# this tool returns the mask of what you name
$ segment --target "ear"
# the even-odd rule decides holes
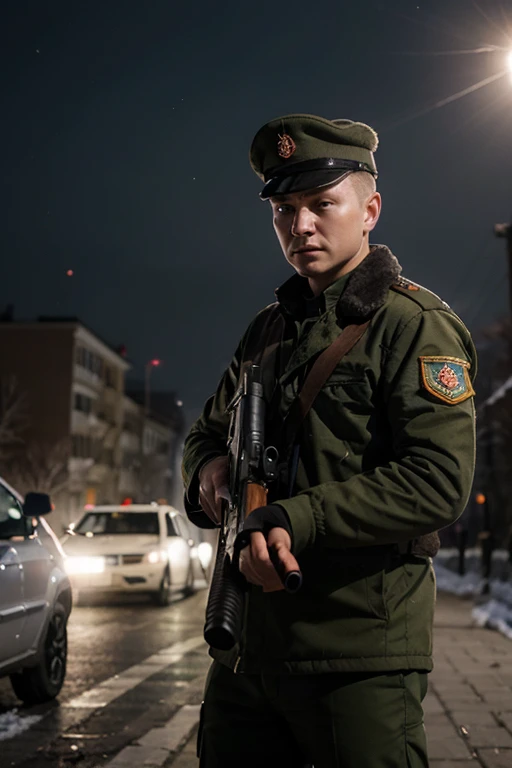
[[[382,205],[381,196],[378,192],[374,192],[368,199],[365,204],[364,223],[364,233],[366,234],[374,229],[379,219]]]

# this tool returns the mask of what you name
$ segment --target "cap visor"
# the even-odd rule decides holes
[[[267,182],[259,195],[263,201],[275,196],[291,194],[330,185],[348,175],[351,171],[337,169],[329,170],[321,169],[292,174],[284,177],[274,177]]]

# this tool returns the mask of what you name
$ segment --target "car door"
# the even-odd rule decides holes
[[[23,638],[23,629],[25,618],[25,609],[23,603],[23,576],[22,565],[18,550],[27,532],[27,522],[22,515],[21,505],[15,497],[0,483],[0,665],[5,664],[23,653],[26,647]]]
[[[181,521],[177,515],[172,515],[168,512],[166,515],[167,537],[167,545],[169,554],[171,575],[171,582],[173,586],[186,586],[190,565],[190,547],[188,540],[187,533],[181,525]]]
[[[54,565],[54,557],[45,546],[37,534],[37,529],[41,524],[36,520],[35,533],[30,533],[17,546],[22,568],[22,575],[23,603],[25,611],[25,623],[23,629],[23,643],[26,649],[37,647],[40,634],[46,623],[46,616],[53,599],[49,593],[51,571]],[[29,522],[30,528],[33,524]]]

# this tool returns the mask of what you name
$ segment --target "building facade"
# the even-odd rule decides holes
[[[146,413],[144,407],[125,395],[125,377],[130,365],[126,359],[76,319],[48,319],[33,323],[0,322],[0,380],[14,381],[23,417],[20,438],[7,452],[1,474],[23,493],[33,490],[49,492],[55,505],[53,524],[58,533],[81,515],[86,504],[121,503],[126,497],[140,502],[169,497],[171,447],[179,438],[168,421]]]

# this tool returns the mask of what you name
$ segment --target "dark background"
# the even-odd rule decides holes
[[[248,152],[253,135],[264,122],[281,114],[302,112],[367,121],[379,132],[381,145],[376,156],[385,208],[373,241],[387,243],[402,262],[405,276],[426,285],[454,306],[474,333],[507,310],[505,241],[494,238],[493,223],[509,220],[511,211],[512,74],[437,109],[434,104],[504,70],[505,49],[512,46],[512,10],[509,3],[464,0],[325,2],[172,2],[168,0],[89,2],[18,1],[2,3],[0,68],[2,80],[0,111],[2,166],[0,246],[1,260],[0,305],[15,304],[15,320],[45,315],[74,315],[113,345],[125,343],[135,378],[141,378],[145,361],[158,356],[164,364],[153,372],[152,386],[176,390],[190,417],[214,388],[242,332],[255,311],[273,300],[273,289],[290,274],[272,230],[269,208],[257,198],[261,184],[249,167]],[[448,51],[476,49],[484,44],[503,47],[488,53],[437,55]]]

